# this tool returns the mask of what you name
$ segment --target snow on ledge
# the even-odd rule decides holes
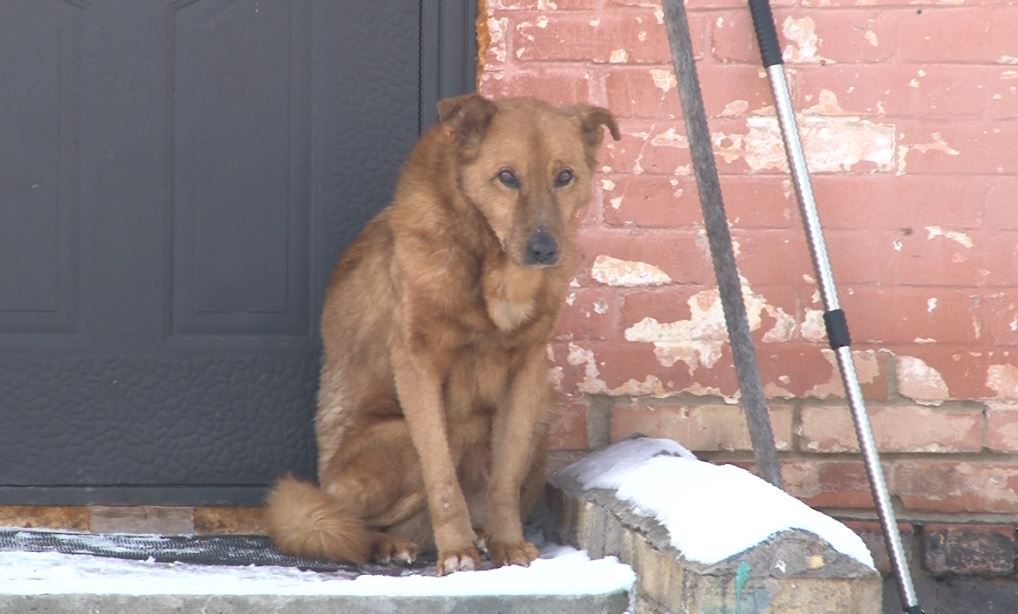
[[[715,465],[697,460],[693,454],[674,441],[667,439],[636,438],[622,441],[593,453],[561,470],[558,475],[572,479],[584,489],[612,489],[618,499],[629,502],[638,513],[656,518],[669,532],[671,544],[688,560],[706,564],[717,563],[757,545],[780,531],[798,529],[813,533],[837,550],[870,568],[874,568],[872,556],[861,538],[842,523],[811,508],[807,505],[745,470],[731,465]]]
[[[400,577],[362,575],[350,581],[326,573],[306,572],[291,568],[206,566],[176,563],[160,563],[55,553],[0,552],[0,594],[34,595],[47,594],[194,595],[324,595],[349,596],[436,596],[609,594],[630,589],[635,579],[633,570],[613,557],[591,560],[586,552],[563,546],[548,546],[530,567],[511,566],[482,571],[460,572],[442,577],[410,575]]]

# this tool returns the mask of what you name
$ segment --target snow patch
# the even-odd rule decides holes
[[[101,594],[146,595],[172,594],[189,595],[341,595],[364,596],[454,596],[544,594],[550,595],[605,594],[629,589],[636,578],[632,569],[612,556],[592,561],[586,552],[563,546],[549,546],[529,567],[511,566],[481,571],[457,573],[442,577],[413,575],[399,577],[363,575],[349,581],[332,574],[301,571],[293,568],[271,567],[225,567],[123,560],[100,557],[54,553],[0,552],[0,594]]]
[[[585,489],[613,489],[617,498],[629,502],[638,513],[654,517],[668,530],[671,544],[687,559],[709,565],[720,562],[749,549],[781,531],[799,529],[813,533],[840,552],[873,569],[873,558],[860,537],[841,523],[813,509],[743,469],[730,465],[719,466],[699,461],[687,450],[672,440],[639,438],[627,440],[595,452],[562,470],[560,474],[573,479]]]

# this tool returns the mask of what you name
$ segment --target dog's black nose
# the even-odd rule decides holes
[[[528,264],[547,265],[553,264],[557,261],[558,253],[557,244],[554,238],[550,233],[539,230],[532,235],[528,241],[526,247],[526,258]]]

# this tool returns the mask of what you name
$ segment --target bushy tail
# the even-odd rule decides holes
[[[363,520],[344,508],[334,499],[312,484],[288,476],[281,479],[268,494],[266,512],[269,534],[279,550],[288,554],[313,558],[362,564],[368,560],[372,545],[371,533]]]

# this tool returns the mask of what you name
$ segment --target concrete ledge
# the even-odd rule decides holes
[[[633,567],[637,575],[634,598],[635,614],[681,613],[714,614],[728,613],[835,614],[871,614],[881,611],[881,578],[876,571],[837,551],[813,534],[798,530],[781,532],[755,547],[713,565],[706,565],[686,560],[670,543],[669,534],[655,519],[634,513],[629,504],[615,498],[613,490],[584,490],[574,480],[559,473],[552,477],[548,497],[551,514],[549,529],[554,540],[586,549],[592,558],[613,555]],[[691,496],[709,496],[709,493],[691,493]]]
[[[182,612],[201,612],[205,614],[235,614],[240,612],[286,614],[333,614],[337,612],[354,612],[368,614],[392,614],[410,612],[445,614],[475,614],[479,612],[510,614],[527,614],[535,612],[554,614],[590,614],[594,612],[620,613],[625,611],[629,600],[628,594],[623,592],[601,596],[532,596],[524,595],[502,596],[412,597],[301,596],[249,595],[230,596],[226,595],[52,595],[0,596],[0,608],[5,612],[21,612],[37,614],[77,614],[81,612],[125,613],[132,612],[145,612],[153,614],[168,614]]]

